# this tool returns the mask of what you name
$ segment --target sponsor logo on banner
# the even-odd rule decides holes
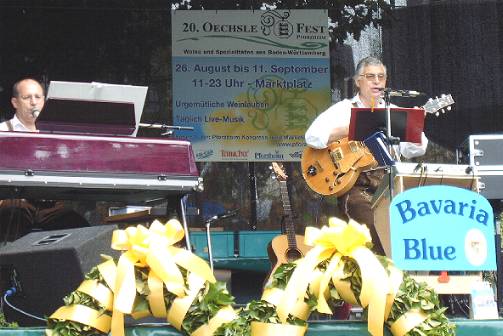
[[[197,153],[196,156],[197,159],[200,160],[213,156],[214,152],[215,151],[211,150],[212,149]]]
[[[273,153],[264,153],[256,152],[255,155],[255,159],[258,160],[277,161],[282,160],[284,159],[284,155],[278,151],[277,151]]]
[[[291,157],[295,159],[300,159],[302,156],[302,152],[300,151],[296,151],[298,152],[294,152],[290,154],[289,153],[290,157]]]
[[[410,189],[397,195],[393,200],[390,207],[390,226],[392,258],[398,267],[407,270],[436,270],[459,271],[496,270],[494,230],[494,220],[492,208],[488,201],[482,196],[469,190],[450,186],[437,185],[421,187]]]
[[[227,158],[238,159],[247,159],[249,155],[249,151],[247,150],[221,150],[220,153],[221,153],[221,157],[225,159]]]

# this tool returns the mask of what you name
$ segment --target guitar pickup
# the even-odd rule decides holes
[[[312,165],[310,165],[307,170],[307,174],[310,176],[315,176],[317,173],[317,168]]]
[[[344,156],[341,149],[339,148],[335,149],[337,150],[330,151],[330,154],[334,162],[334,163],[343,159],[344,157]]]
[[[307,171],[306,171],[309,176],[314,176],[318,174],[319,172],[323,172],[323,169],[321,165],[316,160],[316,162],[308,166]]]
[[[349,142],[350,151],[353,152],[353,153],[358,151],[359,150],[359,146],[357,142],[353,141],[354,142]]]

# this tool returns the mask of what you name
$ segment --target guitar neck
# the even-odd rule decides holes
[[[291,207],[289,195],[286,181],[280,181],[280,191],[283,207],[285,217],[284,221],[285,225],[285,232],[287,236],[288,244],[290,249],[295,249],[297,248],[295,228],[293,221],[293,213]]]

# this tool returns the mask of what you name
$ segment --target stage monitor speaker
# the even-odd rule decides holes
[[[111,225],[72,229],[49,231],[33,232],[5,246],[0,248],[0,269],[3,280],[8,279],[8,286],[16,286],[19,291],[7,299],[13,306],[30,314],[44,318],[49,316],[58,308],[63,305],[63,298],[77,288],[84,278],[85,274],[102,261],[101,254],[117,257],[119,253],[111,249],[112,231],[118,227]],[[9,322],[17,322],[22,326],[29,326],[46,325],[43,321],[31,318],[18,312],[4,304],[4,311],[6,318]]]

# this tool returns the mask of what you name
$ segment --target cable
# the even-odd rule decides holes
[[[474,185],[477,181],[476,180],[475,172],[473,168],[474,167],[468,166],[465,171],[467,174],[471,174],[472,176],[471,184],[470,189],[472,192],[474,189]],[[478,190],[478,185],[477,188]]]
[[[42,321],[47,322],[47,320],[37,316],[33,315],[22,310],[18,308],[13,305],[8,301],[7,297],[11,296],[16,293],[16,289],[17,288],[13,287],[8,290],[5,293],[3,297],[3,301],[12,309],[29,317]]]
[[[466,298],[458,299],[458,297],[454,295],[454,300],[457,305],[459,309],[464,315],[467,318],[469,318],[469,314],[470,306],[466,304],[465,299]],[[468,310],[468,311],[462,306],[464,305]]]

